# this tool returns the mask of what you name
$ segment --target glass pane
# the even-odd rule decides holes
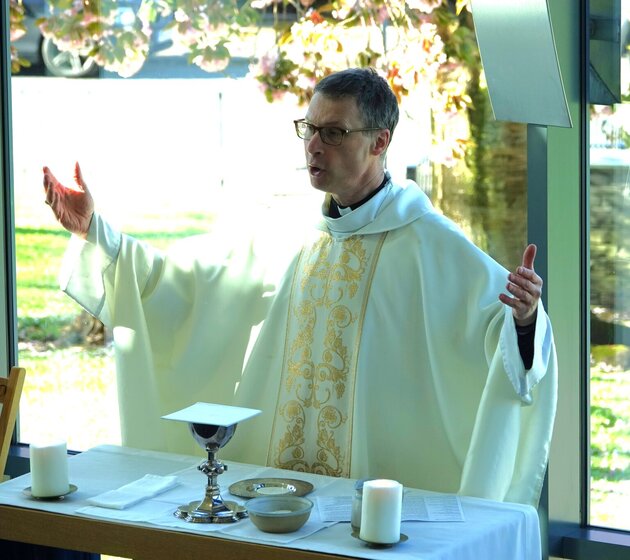
[[[591,342],[590,401],[591,439],[590,524],[628,530],[630,525],[628,504],[630,500],[630,235],[630,107],[625,103],[611,106],[591,105],[590,142],[590,307]],[[626,98],[629,92],[627,37],[629,3],[625,0],[622,4],[624,33],[621,72],[621,90]]]
[[[497,122],[492,118],[489,99],[483,91],[475,104],[486,111],[483,121],[475,123],[475,136],[470,136],[477,144],[475,153],[476,161],[468,159],[459,162],[453,167],[435,166],[431,196],[433,203],[462,227],[476,244],[511,271],[521,264],[523,252],[527,243],[527,126],[519,123]]]
[[[65,185],[73,183],[74,162],[78,160],[99,212],[121,230],[161,248],[182,237],[208,231],[220,210],[241,201],[243,205],[267,206],[273,201],[288,202],[300,209],[311,192],[304,186],[303,155],[291,121],[304,111],[290,101],[269,104],[253,81],[243,78],[247,65],[241,60],[228,67],[225,73],[207,73],[189,64],[183,55],[148,60],[140,76],[127,79],[100,70],[100,75],[72,79],[54,76],[46,68],[17,73],[12,78],[19,335],[19,362],[29,370],[21,406],[20,439],[27,442],[51,436],[67,438],[69,448],[80,450],[102,443],[121,443],[112,334],[59,290],[57,277],[69,236],[56,222],[44,201],[41,168],[46,164]]]
[[[14,73],[12,81],[19,334],[19,360],[30,372],[22,398],[20,439],[27,442],[47,436],[66,437],[70,448],[81,450],[98,444],[121,443],[112,334],[59,290],[57,277],[69,236],[56,222],[44,202],[41,167],[48,165],[62,182],[71,185],[74,162],[80,162],[83,175],[95,199],[98,211],[117,227],[162,249],[183,237],[210,231],[217,222],[228,217],[242,220],[248,211],[279,213],[299,224],[301,216],[319,211],[322,196],[310,187],[304,167],[303,145],[295,136],[292,119],[304,117],[305,107],[290,95],[269,103],[260,90],[260,84],[249,76],[249,60],[266,53],[275,36],[269,24],[250,40],[241,40],[230,64],[223,71],[203,70],[189,61],[187,52],[173,48],[154,33],[149,54],[141,69],[128,78],[90,63],[91,52],[60,44],[68,53],[43,40],[35,22],[41,2],[25,0],[27,35],[14,43],[33,66]],[[439,209],[457,221],[478,245],[511,270],[519,263],[526,240],[526,126],[493,121],[481,74],[473,72],[467,84],[475,109],[437,117],[427,100],[426,83],[417,95],[406,98],[388,158],[388,168],[397,180],[417,179]],[[435,148],[445,145],[445,135],[455,135],[463,141],[465,155],[451,165],[431,163]],[[269,227],[280,222],[267,220]]]

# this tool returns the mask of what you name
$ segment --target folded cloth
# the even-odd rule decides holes
[[[147,474],[142,478],[121,487],[115,490],[108,491],[88,499],[87,502],[96,506],[115,509],[124,509],[141,501],[155,496],[177,485],[178,481],[176,476],[162,476]]]

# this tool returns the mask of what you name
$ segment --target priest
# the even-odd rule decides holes
[[[334,476],[391,478],[413,487],[536,505],[544,478],[556,406],[556,359],[551,325],[541,302],[542,280],[534,269],[536,246],[527,246],[520,266],[511,273],[475,246],[453,222],[436,211],[418,185],[394,183],[385,167],[385,156],[398,120],[397,101],[387,82],[371,69],[347,69],[319,81],[303,119],[295,121],[296,134],[303,143],[310,184],[324,194],[321,215],[314,224],[270,242],[262,229],[249,240],[235,232],[189,238],[162,252],[116,230],[98,212],[77,162],[74,185],[63,186],[46,166],[43,179],[46,201],[63,227],[73,233],[60,275],[61,289],[112,330],[115,344],[121,421],[124,445],[186,453],[199,452],[181,424],[160,420],[161,416],[200,401],[259,408],[263,413],[240,425],[221,458]]]

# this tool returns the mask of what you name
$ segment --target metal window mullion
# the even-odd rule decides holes
[[[590,205],[589,201],[590,191],[590,157],[589,76],[590,54],[590,0],[581,0],[580,5],[580,104],[580,243],[580,326],[579,368],[580,372],[580,440],[581,444],[580,457],[581,462],[580,475],[580,524],[584,527],[590,523],[590,476],[591,470],[590,435]]]
[[[0,169],[0,243],[2,247],[2,258],[0,262],[0,283],[3,288],[0,320],[2,336],[0,340],[0,359],[1,375],[5,375],[9,367],[17,364],[17,342],[16,329],[17,321],[14,222],[13,198],[12,136],[11,130],[11,78],[9,2],[2,2],[0,8]]]
[[[527,242],[537,244],[537,251],[535,263],[536,271],[546,283],[548,276],[548,201],[547,197],[548,187],[548,143],[547,126],[527,124]],[[539,504],[538,510],[541,533],[542,559],[549,558],[548,538],[548,497],[547,478],[546,476]],[[542,296],[543,305],[547,308],[547,288],[544,288]]]

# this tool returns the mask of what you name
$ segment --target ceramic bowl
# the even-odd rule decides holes
[[[287,533],[296,531],[305,524],[309,517],[314,503],[307,498],[295,496],[265,496],[251,499],[245,504],[249,513],[249,517],[256,527],[262,531],[272,533]]]

